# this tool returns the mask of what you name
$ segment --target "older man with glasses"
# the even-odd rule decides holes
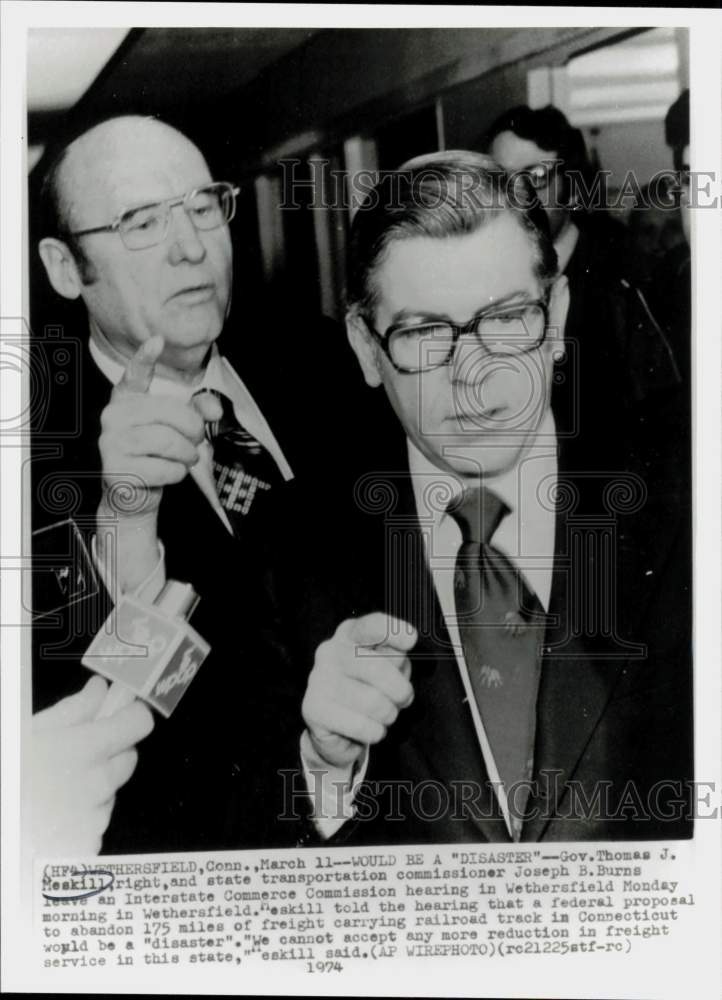
[[[75,391],[82,425],[80,434],[59,442],[55,459],[38,450],[33,464],[36,530],[53,518],[42,500],[48,482],[69,484],[79,502],[68,512],[87,535],[96,570],[114,599],[126,592],[153,601],[169,577],[191,583],[201,600],[192,624],[211,645],[211,654],[171,718],[155,726],[147,707],[126,697],[109,716],[105,681],[88,677],[66,643],[36,624],[41,646],[34,661],[33,826],[37,850],[47,853],[81,853],[112,852],[245,846],[268,842],[277,808],[272,804],[273,770],[258,750],[266,729],[282,742],[266,716],[283,714],[281,684],[272,696],[269,670],[255,650],[253,636],[260,596],[249,550],[270,498],[292,479],[292,471],[269,425],[243,382],[215,345],[229,311],[232,282],[231,221],[239,188],[213,179],[201,152],[180,132],[154,119],[127,116],[105,120],[66,145],[53,162],[44,180],[44,228],[38,249],[51,286],[64,299],[81,299],[87,310],[89,334]],[[110,605],[99,598],[81,603],[80,641],[99,626]],[[227,829],[229,800],[249,795],[245,818],[231,835]],[[246,777],[251,745],[254,749],[254,774]]]

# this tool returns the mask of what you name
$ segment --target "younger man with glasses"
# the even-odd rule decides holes
[[[39,252],[52,288],[65,299],[81,299],[87,311],[87,329],[68,332],[87,340],[75,388],[82,431],[77,436],[59,437],[55,451],[38,446],[33,463],[36,529],[69,516],[86,532],[100,574],[115,597],[125,590],[152,602],[168,577],[192,584],[201,602],[192,624],[211,645],[211,653],[171,718],[158,724],[136,753],[134,745],[154,727],[149,711],[137,701],[96,722],[107,686],[83,670],[41,616],[34,631],[41,649],[35,657],[34,828],[38,851],[70,854],[99,850],[116,852],[244,846],[269,842],[277,806],[272,802],[274,769],[257,748],[272,729],[274,748],[283,742],[265,714],[284,714],[282,682],[271,693],[272,674],[253,644],[259,586],[248,550],[270,495],[281,490],[293,474],[266,420],[240,378],[215,345],[229,311],[232,280],[232,249],[228,224],[234,215],[237,187],[213,180],[202,154],[184,135],[159,121],[130,116],[107,120],[79,136],[60,153],[44,180],[45,218]],[[86,645],[110,608],[86,586],[86,599],[70,608]],[[65,427],[53,382],[45,428]],[[243,800],[234,831],[229,833],[229,801],[235,796]],[[53,492],[71,499],[63,509],[43,501]],[[255,751],[253,771],[247,769],[250,743]]]
[[[310,657],[317,646],[303,706],[302,761],[311,801],[308,836],[355,843],[656,838],[690,835],[683,780],[691,778],[688,515],[674,481],[658,494],[649,468],[644,479],[624,462],[602,465],[593,449],[574,465],[549,407],[555,356],[561,350],[569,297],[567,278],[556,273],[556,259],[544,218],[521,185],[512,189],[494,163],[472,153],[442,153],[420,158],[403,169],[392,197],[381,182],[355,216],[351,237],[347,335],[369,386],[382,387],[390,405],[385,434],[397,449],[385,463],[374,453],[345,498],[324,502],[323,520],[333,519],[333,540],[324,554],[313,529],[314,555],[292,561],[308,570],[302,591],[316,615],[303,614]]]

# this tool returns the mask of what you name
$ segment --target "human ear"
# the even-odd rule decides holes
[[[555,360],[562,360],[565,354],[564,341],[564,333],[569,307],[570,296],[568,279],[566,275],[562,275],[557,278],[552,286],[549,299],[547,341],[553,351]]]
[[[82,284],[76,262],[69,248],[63,241],[56,238],[45,238],[38,244],[38,250],[50,283],[56,292],[67,299],[76,299],[80,296]]]
[[[353,309],[346,314],[346,329],[348,340],[356,356],[367,384],[371,387],[377,387],[383,381],[379,364],[378,351],[370,336],[362,317]]]

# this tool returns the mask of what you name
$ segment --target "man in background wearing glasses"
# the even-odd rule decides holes
[[[54,649],[35,662],[34,829],[40,851],[71,855],[102,850],[116,852],[241,846],[265,841],[264,798],[271,784],[260,760],[244,792],[255,804],[247,810],[247,828],[226,839],[224,825],[229,801],[247,772],[248,745],[238,733],[262,737],[270,675],[238,621],[254,621],[256,592],[247,547],[270,496],[292,478],[292,472],[266,420],[240,378],[215,345],[229,311],[232,279],[232,250],[229,229],[238,189],[226,182],[214,182],[199,150],[184,135],[157,120],[129,116],[105,120],[73,140],[55,159],[44,181],[45,217],[39,252],[52,288],[66,299],[81,299],[87,309],[89,338],[77,387],[82,425],[80,435],[61,442],[59,464],[40,453],[33,466],[36,529],[58,509],[43,509],[44,488],[61,469],[61,483],[77,486],[77,504],[66,512],[92,537],[93,559],[114,598],[126,591],[152,602],[168,577],[192,584],[201,599],[193,624],[213,650],[172,717],[158,724],[136,753],[134,746],[154,728],[149,710],[137,701],[98,721],[107,686]],[[80,632],[97,630],[109,607],[86,604]],[[283,711],[278,690],[273,711]]]
[[[678,373],[666,354],[660,361],[650,352],[637,367],[629,364],[629,343],[638,334],[631,314],[636,306],[636,281],[628,254],[626,229],[607,210],[613,198],[604,175],[592,166],[581,131],[571,125],[563,113],[553,105],[533,109],[524,105],[505,110],[490,126],[482,140],[482,149],[510,174],[527,176],[546,213],[561,272],[569,278],[570,302],[566,331],[566,361],[558,369],[552,392],[552,407],[561,430],[575,432],[580,443],[594,431],[602,448],[609,430],[609,416],[603,408],[610,391],[618,397],[620,411],[661,385],[675,384]]]
[[[374,440],[365,469],[341,500],[324,504],[324,518],[335,512],[333,545],[294,566],[312,567],[300,590],[315,595],[318,646],[302,709],[307,728],[301,739],[304,781],[311,794],[307,837],[354,843],[662,838],[691,835],[684,811],[691,776],[690,639],[688,518],[671,482],[659,493],[652,477],[636,474],[623,457],[603,465],[591,444],[583,462],[572,460],[548,404],[569,302],[567,279],[559,274],[544,215],[524,185],[512,188],[494,163],[473,153],[439,153],[411,161],[391,194],[380,183],[354,217],[351,238],[347,334],[369,387],[383,387],[389,406],[384,434],[397,448],[385,465]]]

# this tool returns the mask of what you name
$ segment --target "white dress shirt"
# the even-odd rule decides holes
[[[579,230],[575,223],[568,219],[566,224],[558,235],[554,243],[554,247],[557,254],[559,274],[563,274],[572,256],[577,244],[580,235]]]
[[[154,375],[148,390],[150,394],[171,396],[188,403],[195,393],[203,389],[211,389],[221,392],[231,400],[235,415],[241,425],[263,445],[274,459],[285,482],[293,478],[293,473],[258,405],[231,365],[213,344],[210,358],[201,380],[193,385]],[[190,469],[190,473],[229,533],[233,533],[229,520],[218,499],[213,476],[212,463],[213,448],[205,438],[199,446],[199,461]],[[91,337],[89,344],[90,354],[97,366],[114,386],[119,382],[125,372],[125,363],[110,354],[110,344],[106,351],[102,342]],[[134,591],[136,596],[151,601],[159,594],[165,582],[163,539],[159,539],[160,558],[152,572]],[[93,539],[93,554],[95,563],[108,590],[115,599],[109,575],[97,558]]]
[[[486,480],[484,485],[500,497],[509,509],[489,542],[506,555],[537,596],[545,611],[549,609],[555,542],[555,512],[553,500],[557,479],[557,448],[553,415],[548,411],[533,441],[514,468],[497,477]],[[412,443],[408,441],[409,467],[420,529],[423,536],[427,561],[455,655],[485,766],[496,791],[507,827],[512,832],[507,799],[473,693],[458,626],[454,593],[454,573],[457,554],[462,542],[462,534],[457,522],[447,511],[448,505],[472,484],[432,464]],[[321,836],[330,837],[352,816],[355,791],[365,775],[368,762],[368,750],[349,785],[349,771],[330,769],[321,790],[322,816],[314,819]],[[308,771],[322,767],[313,752],[305,733],[301,745],[307,783],[313,793],[315,786]],[[347,790],[342,799],[343,810],[339,816],[339,799],[336,790],[345,779]]]

